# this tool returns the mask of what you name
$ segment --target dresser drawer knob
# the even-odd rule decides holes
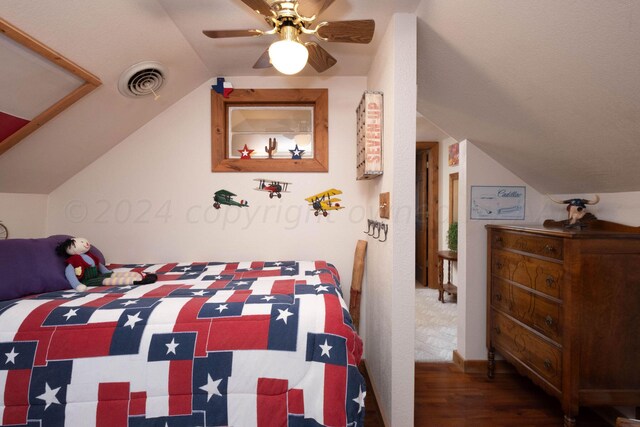
[[[547,315],[545,319],[545,323],[549,326],[551,326],[555,323],[554,322],[553,318],[549,315]]]
[[[556,248],[553,246],[549,245],[545,245],[544,250],[546,253],[551,254],[552,254],[556,252]]]
[[[499,270],[503,268],[503,263],[499,261],[497,262],[496,263],[496,268]]]
[[[495,243],[498,244],[503,244],[503,237],[499,236],[495,238]]]
[[[551,370],[552,368],[552,363],[549,359],[545,359],[544,362],[544,366],[547,370]]]
[[[546,281],[547,287],[552,288],[553,288],[555,283],[555,279],[551,276],[548,276],[546,279]]]
[[[501,293],[497,293],[495,296],[496,300],[500,302],[501,300],[502,302],[502,297]]]
[[[497,335],[500,335],[501,334],[501,330],[499,326],[495,326],[497,327],[494,327],[494,330]]]

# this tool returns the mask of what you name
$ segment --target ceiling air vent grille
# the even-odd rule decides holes
[[[118,90],[125,96],[137,98],[153,94],[156,99],[160,96],[157,93],[164,83],[166,79],[166,71],[164,66],[157,62],[147,61],[133,65],[122,73],[118,82]]]

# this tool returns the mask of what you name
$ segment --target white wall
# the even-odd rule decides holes
[[[373,208],[371,218],[379,220],[377,211],[379,193],[389,191],[391,198],[391,216],[387,243],[382,243],[369,239],[366,267],[366,282],[363,287],[363,303],[365,307],[366,329],[364,333],[365,352],[368,371],[379,402],[382,415],[388,426],[407,426],[413,424],[414,403],[414,344],[415,222],[415,201],[416,85],[416,17],[412,14],[395,14],[385,32],[368,77],[368,89],[384,91],[384,176],[366,183],[369,207]]]
[[[486,360],[486,271],[487,253],[485,224],[490,223],[539,224],[545,219],[542,215],[546,198],[498,163],[470,142],[465,140],[460,143],[459,219],[458,244],[458,329],[458,351],[465,360]],[[525,219],[521,221],[499,221],[471,220],[469,211],[470,189],[472,185],[526,186],[526,204]]]
[[[215,80],[205,83],[134,133],[81,172],[51,193],[49,200],[48,232],[85,236],[104,252],[108,262],[154,262],[224,260],[324,259],[335,264],[341,273],[345,296],[348,300],[354,249],[357,239],[362,237],[365,197],[355,178],[356,150],[355,143],[356,121],[355,110],[366,85],[364,77],[308,78],[282,78],[226,77],[237,88],[302,87],[325,87],[329,89],[329,173],[211,173],[210,86]],[[331,212],[327,218],[315,217],[304,198],[333,187],[342,190],[343,210]],[[253,190],[258,185],[253,179],[263,177],[291,182],[290,192],[270,200],[267,193]],[[249,201],[249,208],[226,206],[217,211],[212,207],[213,193],[221,189],[226,189]]]
[[[9,238],[34,238],[45,237],[46,225],[47,199],[48,195],[35,194],[0,193],[0,221],[9,229]]]

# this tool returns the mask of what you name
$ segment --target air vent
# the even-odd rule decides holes
[[[155,99],[159,98],[158,91],[163,85],[167,76],[165,67],[160,63],[152,61],[146,61],[133,65],[122,73],[118,82],[118,90],[125,96],[137,98],[149,95],[154,95]]]

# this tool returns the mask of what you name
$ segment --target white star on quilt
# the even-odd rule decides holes
[[[284,270],[290,271],[294,271],[295,269],[292,267],[288,267]]]
[[[67,292],[61,294],[62,299],[63,298],[71,298],[78,295],[78,294],[74,292],[70,293],[65,293]]]
[[[228,307],[227,304],[221,304],[215,309],[218,310],[220,314],[225,310],[229,308]]]
[[[48,384],[49,383],[45,383],[45,392],[37,397],[38,399],[43,400],[46,402],[45,411],[52,403],[59,404],[60,404],[56,396],[57,392],[59,391],[61,387],[56,388],[52,390]]]
[[[135,300],[127,300],[127,301],[121,304],[121,305],[126,306],[133,305],[137,303],[139,301]]]
[[[280,261],[274,263],[275,266],[279,266],[282,265],[282,262],[278,262]]]
[[[245,281],[244,281],[240,281],[235,284],[240,285],[245,285],[250,283]]]
[[[166,344],[164,345],[166,345],[168,349],[166,354],[173,353],[175,356],[176,354],[176,349],[178,345],[180,344],[175,342],[175,338],[172,338],[172,340],[170,343]]]
[[[77,313],[78,309],[70,309],[67,313],[62,316],[65,317],[67,321],[72,317],[77,316]]]
[[[318,293],[323,291],[328,292],[328,287],[325,285],[320,285],[316,286],[316,292]]]
[[[269,301],[275,299],[275,296],[269,295],[265,296],[261,299],[268,302]]]
[[[210,400],[213,395],[222,396],[222,395],[219,391],[219,385],[222,380],[223,379],[219,379],[214,381],[209,373],[207,382],[208,383],[198,389],[200,389],[206,392],[207,392],[207,402]]]
[[[218,280],[222,279],[222,276],[218,275],[216,276],[214,276],[214,280]]]
[[[357,398],[351,399],[359,405],[359,409],[358,412],[359,414],[364,407],[365,406],[364,401],[366,395],[366,391],[362,392],[362,388],[360,385],[359,390],[359,394]]]
[[[192,295],[197,296],[203,296],[205,295],[205,291],[203,290],[198,290],[200,291],[192,292]]]
[[[7,357],[7,359],[5,363],[6,364],[10,363],[15,364],[15,359],[18,354],[19,356],[19,353],[15,352],[15,347],[13,347],[10,353],[5,353],[5,354]]]
[[[328,345],[328,342],[326,338],[325,341],[323,345],[319,345],[319,346],[322,350],[321,356],[325,356],[325,355],[330,358],[331,357],[330,352],[330,351],[332,348],[332,346]]]
[[[278,310],[280,313],[276,320],[283,320],[286,325],[287,323],[288,317],[294,315],[293,313],[289,312],[288,308],[284,310],[278,309]]]
[[[127,315],[128,319],[124,326],[124,327],[128,326],[132,328],[133,330],[137,322],[144,320],[138,316],[140,315],[140,312],[139,312],[134,315]]]

